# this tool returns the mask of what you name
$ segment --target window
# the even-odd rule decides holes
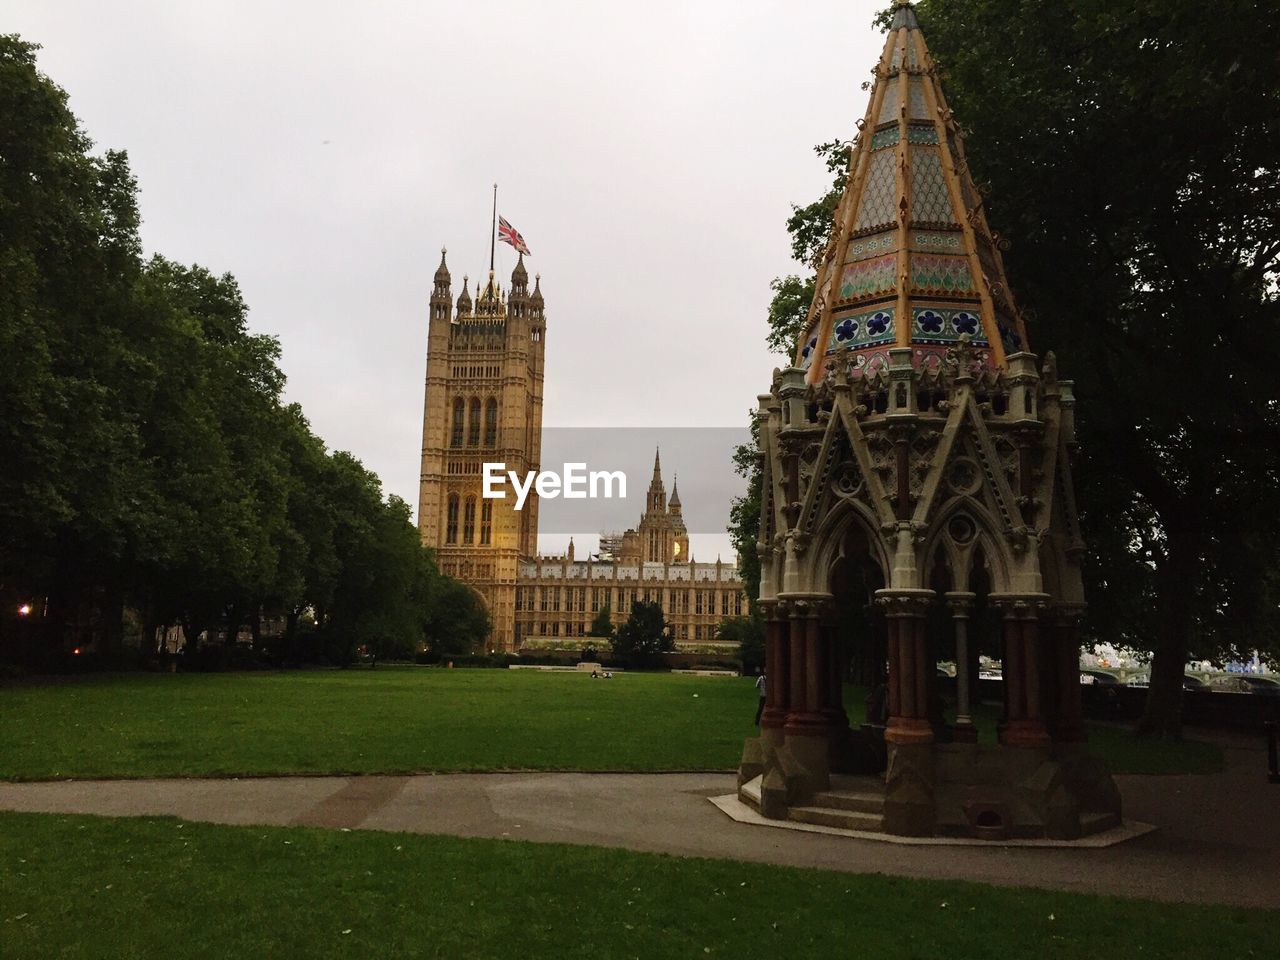
[[[726,617],[729,613],[729,594],[726,592],[721,592],[721,615]]]
[[[479,398],[473,397],[470,402],[469,409],[468,434],[468,445],[474,447],[479,445],[481,430],[481,406]]]
[[[451,544],[457,543],[458,527],[459,499],[458,494],[450,494],[448,498],[447,513],[446,543]]]
[[[488,545],[491,543],[492,512],[492,500],[485,499],[482,503],[481,510],[480,545]]]
[[[484,446],[490,448],[497,446],[497,422],[498,406],[496,398],[490,398],[486,403],[485,414]]]
[[[451,435],[451,447],[462,447],[464,438],[464,425],[465,407],[464,400],[460,397],[455,399],[453,406],[453,415]]]
[[[476,502],[474,497],[469,497],[466,502],[464,509],[463,532],[463,542],[469,544],[474,543],[476,511]]]
[[[703,591],[696,591],[695,598],[695,614],[703,614]]]

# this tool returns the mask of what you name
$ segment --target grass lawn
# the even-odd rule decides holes
[[[476,669],[458,670],[383,666],[374,670],[108,676],[0,687],[0,778],[13,779],[441,771],[513,769],[641,770],[730,769],[736,767],[744,738],[754,734],[755,693],[752,680],[657,674],[621,674],[608,682],[580,674]],[[1095,748],[1119,772],[1201,772],[1221,767],[1221,752],[1210,744],[1138,742],[1119,729],[1099,727],[1093,733]],[[864,693],[849,687],[845,702],[853,722],[859,721]],[[994,708],[977,718],[985,733],[994,735]]]
[[[297,828],[224,827],[163,819],[119,819],[0,813],[0,953],[8,960],[24,958],[437,957],[603,958],[618,957],[832,957],[918,958],[1273,957],[1280,912],[1169,904],[946,881],[923,881],[549,844]]]

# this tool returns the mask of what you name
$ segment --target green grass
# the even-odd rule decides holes
[[[8,779],[345,773],[518,769],[643,770],[731,769],[737,766],[744,737],[754,735],[755,694],[752,680],[627,673],[607,682],[579,674],[514,671],[379,667],[375,670],[108,676],[0,689],[0,777]],[[1203,772],[1221,767],[1221,751],[1211,744],[1144,743],[1115,728],[1097,727],[1093,733],[1095,748],[1119,772]],[[852,721],[860,720],[864,693],[849,687],[845,699]],[[993,707],[977,717],[985,736],[993,736],[996,715]]]
[[[443,957],[602,958],[621,957],[821,957],[930,958],[1273,957],[1279,912],[1161,903],[947,881],[923,881],[549,844],[296,828],[225,827],[162,819],[118,819],[0,813],[0,954],[7,960],[34,958]]]

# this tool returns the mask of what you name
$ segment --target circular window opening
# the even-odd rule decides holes
[[[974,522],[968,517],[964,515],[957,515],[948,522],[948,533],[957,544],[963,545],[972,541],[976,534],[976,528]]]

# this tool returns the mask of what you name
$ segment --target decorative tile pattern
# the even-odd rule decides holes
[[[895,307],[886,305],[875,309],[866,310],[835,317],[832,336],[827,346],[827,354],[831,355],[843,349],[855,349],[888,343],[897,339],[894,319]]]
[[[923,80],[917,77],[912,77],[909,81],[908,95],[909,99],[909,118],[913,120],[920,120],[931,119],[927,106],[923,84]]]
[[[912,342],[931,342],[940,343],[957,341],[962,334],[968,334],[974,343],[984,345],[988,342],[977,309],[952,309],[937,307],[918,307],[912,309]]]
[[[918,232],[911,235],[911,247],[913,251],[940,253],[958,255],[963,252],[962,239],[960,233],[934,233]]]
[[[886,123],[897,119],[899,108],[899,81],[895,78],[885,81],[885,93],[882,102],[880,114],[877,123]]]
[[[873,136],[871,142],[871,149],[875,150],[896,145],[900,139],[900,130],[895,126],[878,131]]]
[[[1003,347],[1006,354],[1018,352],[1025,349],[1021,337],[1017,331],[1016,323],[1008,318],[997,314],[996,319],[998,333]]]
[[[877,258],[864,260],[845,266],[843,271],[837,301],[843,301],[864,298],[892,290],[895,283],[896,253]]]
[[[895,220],[895,201],[894,152],[885,150],[872,154],[854,230],[861,230],[876,226],[892,224]]]
[[[854,262],[883,255],[896,249],[897,243],[897,234],[891,232],[855,239],[850,242],[846,259],[846,263]]]
[[[914,124],[908,126],[908,143],[915,145],[930,145],[938,143],[937,130],[931,125],[927,126]]]
[[[817,338],[816,334],[809,338],[801,352],[801,357],[799,367],[806,370],[811,366],[816,352]]]
[[[967,258],[921,254],[912,254],[911,259],[911,283],[917,291],[954,295],[959,294],[976,293]]]
[[[937,149],[922,147],[911,152],[911,184],[912,220],[923,223],[957,223],[952,210],[941,165],[941,158]]]

